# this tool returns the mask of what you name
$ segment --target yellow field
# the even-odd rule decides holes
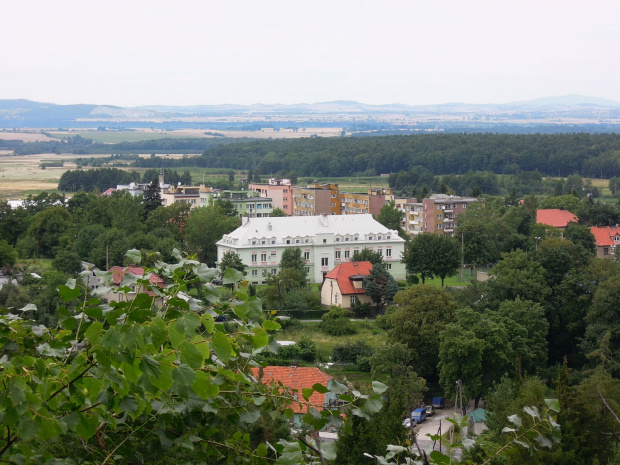
[[[58,139],[50,137],[39,132],[40,131],[32,130],[34,131],[22,132],[4,132],[0,131],[0,140],[21,140],[25,142],[37,142],[53,141]]]

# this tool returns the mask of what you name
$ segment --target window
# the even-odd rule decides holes
[[[321,265],[324,266],[328,266],[329,263],[329,259],[327,257],[323,257],[321,260]]]
[[[463,205],[463,208],[467,208],[467,204],[465,202]]]
[[[345,237],[345,241],[349,241],[350,238],[347,236]]]
[[[271,239],[271,244],[275,244],[276,243],[276,239],[274,238]]]
[[[304,241],[304,243],[309,243],[309,239],[307,237]]]
[[[323,239],[323,243],[327,243],[327,239]]]
[[[263,277],[267,275],[267,270],[265,269],[262,270],[262,275]]]
[[[304,252],[304,259],[306,260],[310,260],[310,252]]]
[[[605,247],[603,250],[603,254],[605,255],[609,255],[609,248]]]
[[[358,236],[356,235],[354,238],[355,242],[356,241],[358,240]]]
[[[386,268],[387,270],[391,270],[392,269],[392,265],[393,264],[390,263],[386,264]]]
[[[252,245],[256,245],[256,240],[252,240]]]
[[[335,293],[334,298],[334,303],[338,304],[336,303],[338,303],[338,298],[339,294],[337,293]]]
[[[373,236],[368,236],[368,240],[371,241],[373,240]]]
[[[389,235],[385,237],[387,238],[385,239],[390,240],[391,238],[391,236]]]
[[[341,257],[341,251],[335,251],[335,257],[336,259],[340,259]]]
[[[392,256],[391,252],[391,248],[387,248],[386,251],[386,257],[390,257]]]
[[[356,295],[352,295],[350,299],[351,304],[353,304],[357,303],[357,299],[358,300]]]
[[[442,219],[442,215],[440,214],[438,214],[437,217],[438,220],[441,220]]]
[[[310,272],[310,268],[309,267],[305,267],[305,272],[308,273]]]
[[[341,238],[340,237],[336,237],[335,240],[336,242],[340,242]]]
[[[440,224],[438,224],[437,227],[437,229],[442,229],[442,225]]]
[[[266,242],[267,241],[263,240],[262,239],[261,244],[265,244]]]
[[[286,239],[286,244],[290,244],[291,242],[291,240],[290,239]]]
[[[254,269],[253,271],[252,269],[252,276],[258,276],[258,270]]]
[[[380,234],[377,239],[380,240],[382,240],[382,236]]]
[[[254,253],[251,255],[251,259],[252,263],[256,263],[257,259],[257,255],[258,254]]]
[[[267,260],[267,256],[266,252],[262,252],[264,253],[261,253],[261,262],[266,262]]]
[[[300,242],[300,239],[296,239],[295,242],[297,244],[301,243]]]
[[[381,248],[379,248],[378,251],[379,256],[383,256],[383,249]]]
[[[344,258],[346,259],[350,257],[350,252],[349,250],[345,250],[344,253]]]
[[[271,273],[272,275],[276,275],[277,273],[277,269],[273,268],[272,270],[271,268]]]

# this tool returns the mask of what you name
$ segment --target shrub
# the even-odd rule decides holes
[[[330,311],[322,316],[322,321],[320,325],[320,329],[327,334],[334,336],[338,336],[354,334],[356,333],[356,329],[351,323],[350,319],[351,313],[350,311],[341,307],[333,306]]]
[[[369,302],[363,303],[358,301],[353,304],[352,309],[354,316],[358,318],[366,318],[372,316],[372,308]]]
[[[357,363],[358,358],[363,357],[370,357],[373,353],[373,349],[365,341],[359,340],[357,341],[350,341],[343,344],[334,346],[332,352],[332,358],[334,362],[345,363],[350,363],[352,364]]]

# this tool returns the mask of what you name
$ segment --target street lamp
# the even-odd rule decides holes
[[[542,237],[535,237],[536,243],[536,252],[538,249],[538,244],[541,238]]]

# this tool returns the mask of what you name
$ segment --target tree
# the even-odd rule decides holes
[[[237,219],[229,217],[221,213],[218,207],[214,206],[196,208],[192,210],[188,218],[184,229],[186,242],[190,252],[197,254],[198,259],[211,265],[215,264],[217,257],[217,249],[216,242],[220,240],[224,234],[228,234],[238,227],[239,223]]]
[[[245,274],[246,265],[242,262],[241,257],[235,252],[230,250],[224,253],[220,262],[219,267],[221,271],[221,275],[223,276],[227,268],[232,268],[237,270],[244,274]]]
[[[273,209],[270,215],[270,217],[284,217],[288,216],[286,212],[280,208],[277,207]]]
[[[301,441],[269,436],[276,433],[269,421],[292,413],[293,404],[309,404],[305,399],[316,391],[326,393],[341,406],[339,396],[348,392],[347,387],[334,381],[330,391],[319,384],[297,393],[279,386],[266,386],[259,381],[258,370],[252,373],[248,367],[255,364],[253,354],[267,347],[272,338],[269,332],[280,328],[276,321],[263,319],[259,301],[239,291],[234,297],[234,306],[211,293],[209,303],[194,298],[180,299],[179,292],[187,287],[187,281],[209,282],[217,271],[195,261],[182,259],[177,253],[178,262],[152,271],[170,280],[170,285],[158,290],[165,297],[163,307],[156,311],[152,309],[154,299],[147,294],[138,294],[132,302],[121,301],[111,308],[97,297],[86,300],[74,280],[58,287],[64,302],[81,302],[74,313],[63,307],[58,309],[59,327],[46,328],[3,309],[0,321],[0,346],[12,349],[4,355],[0,381],[5,394],[0,405],[0,460],[10,463],[37,463],[42,461],[70,465],[75,457],[90,463],[128,463],[180,462],[230,463],[243,456],[253,465],[266,465],[283,455],[285,463],[300,463],[334,457],[335,446],[321,445],[303,450]],[[325,409],[301,420],[313,431],[329,425],[341,426],[341,415],[366,417],[380,408],[386,385],[374,383],[368,399],[361,399],[358,392],[349,393],[350,407],[334,410]],[[214,318],[228,308],[235,312],[236,326],[230,334]],[[133,285],[150,287],[148,280],[128,277]],[[102,295],[113,276],[108,273],[102,275]],[[140,260],[137,251],[130,251],[132,262]],[[32,310],[27,306],[22,315]]]
[[[401,238],[404,233],[402,229],[401,224],[403,220],[403,212],[395,207],[395,201],[391,200],[389,204],[385,204],[381,209],[377,217],[377,221],[387,228],[398,232],[398,233]]]
[[[352,262],[357,262],[368,261],[374,265],[383,263],[383,257],[377,252],[371,250],[367,248],[364,248],[359,251],[355,250],[350,260]]]
[[[63,249],[58,252],[51,265],[57,270],[67,274],[74,275],[74,276],[81,271],[82,267],[80,257],[76,253],[71,250]]]
[[[374,264],[368,276],[365,276],[363,282],[365,289],[365,294],[369,296],[378,308],[381,311],[385,305],[391,303],[398,290],[398,284],[389,272],[385,268],[382,264]]]
[[[456,304],[452,296],[443,290],[430,285],[419,285],[398,292],[394,298],[394,302],[399,306],[387,317],[390,325],[389,336],[392,341],[406,344],[412,352],[413,356],[412,366],[416,372],[428,380],[437,380],[437,367],[439,360],[439,334],[448,323],[452,321],[456,308]]]
[[[454,238],[446,236],[427,233],[423,233],[418,235],[407,244],[403,258],[408,274],[421,274],[423,285],[426,278],[440,277],[443,285],[446,277],[455,274],[461,263],[461,246]]]
[[[9,244],[6,240],[0,240],[0,268],[7,267],[5,266],[12,267],[16,262],[17,258],[17,254],[14,247]]]
[[[145,190],[143,195],[144,211],[145,219],[148,218],[149,214],[156,209],[162,205],[161,192],[159,184],[157,179],[153,179],[150,183]]]

